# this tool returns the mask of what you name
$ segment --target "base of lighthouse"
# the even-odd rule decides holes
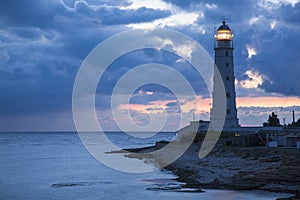
[[[214,130],[232,131],[237,128],[239,127],[239,121],[237,117],[237,111],[236,109],[232,109],[230,114],[228,113],[226,113],[228,110],[224,110],[224,108],[219,108],[221,109],[214,111],[212,108],[210,115],[211,129]],[[224,113],[221,112],[225,112],[225,114],[225,118],[221,116],[224,116]]]

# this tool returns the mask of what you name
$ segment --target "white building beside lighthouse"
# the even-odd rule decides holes
[[[214,38],[215,36],[215,49],[214,47],[215,55],[215,70],[218,69],[224,85],[225,89],[225,94],[221,93],[218,91],[214,76],[214,84],[212,98],[212,107],[210,117],[210,121],[216,121],[221,123],[222,119],[220,119],[220,110],[225,109],[226,111],[224,126],[223,130],[229,130],[238,128],[239,124],[237,116],[236,102],[235,83],[234,69],[233,54],[233,35],[231,30],[226,24],[224,20],[223,23],[218,29],[215,33]],[[218,105],[217,99],[219,95],[226,95],[226,108],[222,108],[223,105]]]

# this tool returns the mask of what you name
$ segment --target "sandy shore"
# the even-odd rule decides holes
[[[210,189],[252,190],[253,189],[280,192],[295,193],[300,190],[300,150],[296,149],[272,149],[264,147],[236,147],[216,146],[210,154],[204,158],[200,159],[198,154],[201,144],[193,144],[179,159],[165,168],[178,176],[178,180],[187,184],[187,187]],[[132,151],[142,153],[151,152],[160,148],[165,144],[162,143],[158,143],[152,147],[130,150]],[[149,158],[139,158],[144,160],[149,163]],[[150,158],[151,162],[155,162],[155,159]]]

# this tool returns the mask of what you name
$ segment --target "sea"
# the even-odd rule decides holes
[[[99,200],[105,199],[112,200],[131,200],[135,199],[152,200],[158,199],[163,200],[175,200],[179,199],[192,200],[204,200],[208,199],[213,200],[262,200],[273,200],[279,197],[286,197],[290,194],[275,193],[260,191],[203,190],[203,192],[196,192],[192,189],[186,188],[180,189],[183,184],[175,180],[176,176],[169,172],[165,171],[157,170],[147,173],[128,173],[117,171],[106,166],[91,156],[82,143],[77,132],[19,132],[17,133],[0,133],[0,200],[13,200],[20,199],[24,200],[63,199],[76,199]],[[156,141],[166,140],[168,141],[175,137],[175,133],[161,133],[149,138],[141,138],[133,137],[121,132],[111,132],[106,134],[111,141],[122,148],[136,148],[154,145]]]

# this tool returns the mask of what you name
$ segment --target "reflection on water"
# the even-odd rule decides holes
[[[185,188],[183,183],[176,182],[174,175],[159,171],[142,174],[134,174],[122,173],[108,168],[97,161],[89,154],[81,143],[76,133],[0,133],[0,199],[99,199],[150,199],[168,199],[172,200],[181,199],[213,199],[233,199],[246,200],[273,199],[287,195],[256,191],[248,192],[236,191],[204,190],[205,192],[191,188]],[[169,140],[174,137],[174,133],[163,133],[153,137],[145,139],[133,138],[124,134],[113,133],[108,135],[111,141],[123,148],[127,148],[149,146],[162,139]]]

